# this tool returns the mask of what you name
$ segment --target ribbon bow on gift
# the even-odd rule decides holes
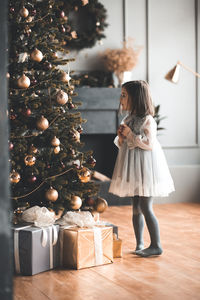
[[[61,219],[56,222],[56,224],[58,224],[62,226],[63,227],[68,228],[76,226],[81,227],[94,227],[96,224],[92,215],[89,211],[82,211],[78,212],[68,211]]]
[[[34,206],[24,211],[22,215],[22,220],[26,222],[28,222],[35,223],[33,224],[37,227],[45,227],[51,225],[53,225],[55,222],[55,213],[50,211],[45,207]]]

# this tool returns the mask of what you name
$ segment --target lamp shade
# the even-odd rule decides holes
[[[165,77],[165,79],[166,79],[173,83],[177,83],[179,79],[180,71],[180,64],[177,63],[175,67],[168,72]]]
[[[192,73],[196,76],[200,78],[200,74],[192,70],[192,69],[185,65],[180,61],[178,61],[175,67],[168,72],[165,76],[165,80],[166,79],[173,83],[177,83],[179,79],[180,71],[180,66],[181,66]]]

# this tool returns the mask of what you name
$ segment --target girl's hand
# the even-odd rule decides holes
[[[121,132],[121,128],[119,127],[117,131],[117,133],[119,140],[119,144],[121,145],[123,143],[124,139],[124,137]]]
[[[127,136],[131,130],[126,124],[121,124],[123,125],[120,125],[119,129],[121,133],[124,137],[128,137]]]

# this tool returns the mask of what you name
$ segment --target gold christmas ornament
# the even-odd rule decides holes
[[[53,54],[53,58],[58,58],[58,56],[57,52],[54,52]]]
[[[71,132],[71,135],[74,141],[79,142],[80,142],[80,134],[77,130],[73,129]]]
[[[41,116],[37,121],[36,123],[37,129],[42,131],[46,130],[49,126],[49,123],[47,119],[43,116]]]
[[[19,173],[14,170],[10,173],[10,182],[13,183],[18,183],[20,181],[21,177]]]
[[[55,202],[58,198],[58,194],[57,190],[52,187],[51,187],[46,191],[45,196],[45,198],[50,201]]]
[[[58,146],[54,148],[54,153],[57,154],[60,152],[60,146]]]
[[[22,219],[21,218],[23,213],[26,209],[30,207],[30,204],[27,202],[23,203],[21,203],[19,207],[16,208],[13,212],[13,223],[16,224],[21,223]]]
[[[60,145],[60,141],[55,135],[54,137],[51,141],[51,145],[55,147],[59,146]]]
[[[73,95],[73,90],[74,92],[75,86],[74,85],[70,85],[69,87],[70,91],[70,94]]]
[[[32,31],[28,26],[24,29],[24,33],[28,35],[29,36]]]
[[[94,206],[94,210],[100,213],[103,213],[105,211],[108,206],[108,204],[106,200],[102,198],[98,197],[95,202]]]
[[[27,23],[29,23],[33,21],[34,17],[35,16],[29,16],[26,20]]]
[[[35,164],[36,160],[36,158],[32,155],[27,155],[26,157],[25,155],[24,161],[26,166],[33,166]]]
[[[60,78],[62,82],[66,82],[66,83],[70,81],[71,77],[70,77],[69,73],[63,72],[61,74],[61,78]]]
[[[78,142],[80,142],[80,134],[76,129],[75,136],[75,140]]]
[[[29,149],[29,152],[32,153],[36,154],[38,151],[38,149],[32,144]]]
[[[72,30],[71,35],[73,39],[77,39],[77,35],[76,31],[73,31]]]
[[[57,95],[56,100],[58,104],[63,105],[67,103],[68,101],[68,94],[61,90],[57,93]]]
[[[34,61],[38,62],[42,61],[43,57],[43,55],[41,51],[36,48],[37,49],[32,50],[34,51],[30,54],[31,59]]]
[[[27,10],[24,6],[21,10],[20,8],[20,12],[19,12],[21,16],[25,18],[28,17],[29,13],[28,8]]]
[[[78,176],[81,181],[81,182],[85,183],[89,182],[91,178],[91,174],[88,168],[84,167],[83,167],[79,173]]]
[[[30,85],[30,80],[24,73],[18,80],[17,82],[18,86],[19,87],[25,89],[29,87]]]
[[[82,201],[80,197],[78,196],[72,196],[71,199],[70,203],[71,209],[76,210],[77,210],[81,207],[82,203]]]

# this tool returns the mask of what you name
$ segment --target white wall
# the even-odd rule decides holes
[[[200,164],[200,151],[199,147],[200,135],[200,128],[199,115],[200,111],[199,98],[200,84],[194,75],[182,68],[180,82],[176,85],[171,83],[164,79],[165,74],[180,60],[185,64],[195,70],[196,68],[200,37],[200,0],[125,0],[126,12],[125,10],[126,37],[134,38],[135,44],[143,47],[138,64],[132,72],[132,79],[141,79],[148,80],[150,84],[155,104],[161,104],[161,115],[167,118],[160,124],[167,129],[159,133],[159,139],[164,149],[169,165],[191,165]],[[108,13],[107,21],[109,25],[105,31],[106,39],[103,39],[103,45],[98,44],[91,49],[86,49],[79,52],[71,52],[71,56],[76,58],[76,62],[71,64],[71,69],[79,71],[100,69],[98,54],[107,48],[117,48],[122,46],[123,36],[123,0],[101,0]],[[198,15],[198,24],[195,23],[195,14]],[[198,11],[195,11],[196,7],[194,3],[198,4]],[[197,37],[196,25],[198,25],[198,38]]]

